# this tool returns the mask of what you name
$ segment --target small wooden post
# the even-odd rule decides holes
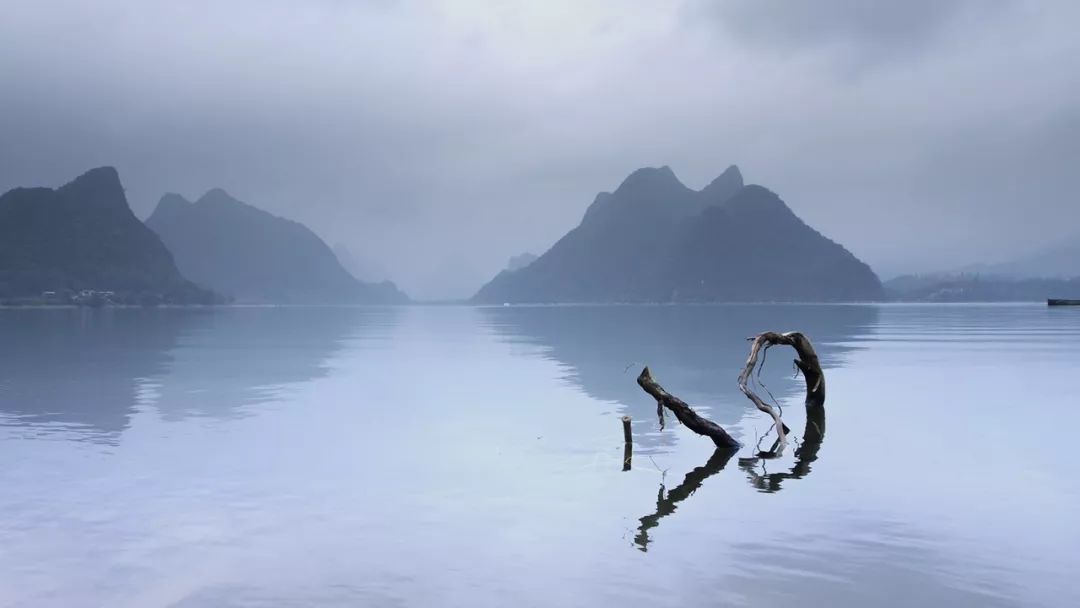
[[[624,441],[625,443],[630,444],[632,443],[631,422],[631,416],[624,416],[621,418],[623,427]]]
[[[632,444],[631,421],[631,416],[623,416],[621,419],[622,421],[624,437],[624,446],[623,471],[630,471],[632,462]]]

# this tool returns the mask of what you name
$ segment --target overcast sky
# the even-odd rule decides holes
[[[59,185],[95,165],[117,166],[135,212],[145,218],[163,193],[173,191],[194,199],[215,186],[266,210],[304,222],[331,243],[343,242],[376,273],[384,273],[417,298],[466,296],[523,250],[541,253],[577,222],[598,191],[614,189],[630,170],[669,164],[688,186],[699,188],[735,162],[749,181],[771,187],[807,222],[869,262],[883,277],[995,260],[1080,231],[1080,3],[1072,0],[548,0],[524,2],[467,0],[223,0],[154,2],[147,0],[0,0],[0,191],[21,185]]]

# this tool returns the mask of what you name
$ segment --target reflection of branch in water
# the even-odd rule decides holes
[[[755,468],[760,460],[766,461],[776,456],[777,442],[770,451],[758,453],[755,458],[739,458],[739,467],[747,473],[749,483],[761,492],[772,493],[780,491],[782,481],[786,479],[801,479],[811,472],[811,464],[817,460],[817,456],[824,439],[825,424],[824,407],[819,404],[810,404],[807,409],[807,418],[802,442],[795,451],[796,461],[789,472],[769,473],[764,470],[764,462],[762,462],[762,472],[758,473]]]
[[[677,504],[694,494],[706,479],[722,470],[737,450],[717,448],[704,465],[696,468],[689,472],[681,484],[669,491],[665,498],[663,482],[659,488],[656,512],[641,518],[635,541],[641,551],[645,552],[650,541],[648,531],[658,525],[661,519],[675,512]]]
[[[777,492],[783,479],[804,477],[809,474],[811,464],[816,460],[825,432],[824,402],[825,398],[825,383],[818,357],[807,337],[799,332],[778,333],[766,332],[753,337],[750,354],[738,379],[739,388],[760,410],[769,414],[774,422],[770,430],[776,430],[777,438],[770,450],[757,452],[756,457],[739,459],[739,465],[750,477],[751,484],[764,492]],[[710,437],[718,448],[706,464],[689,472],[683,482],[665,495],[663,482],[658,492],[656,513],[641,518],[635,543],[642,552],[646,551],[649,542],[648,531],[658,525],[660,519],[674,513],[677,504],[692,495],[707,478],[721,471],[740,446],[722,427],[698,415],[689,405],[667,392],[652,378],[649,368],[645,366],[637,380],[639,386],[657,401],[657,410],[661,428],[664,424],[664,408],[670,409],[679,421],[695,433]],[[797,462],[789,473],[766,473],[759,474],[755,469],[758,462],[779,457],[787,442],[788,429],[781,420],[779,403],[765,384],[760,383],[776,406],[765,403],[747,384],[760,382],[752,375],[760,357],[763,366],[768,348],[778,344],[788,345],[795,349],[799,357],[793,362],[806,381],[805,407],[807,418],[803,441],[795,451]]]

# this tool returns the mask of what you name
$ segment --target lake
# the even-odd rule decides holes
[[[125,309],[0,309],[0,606],[739,606],[845,605],[1073,606],[1080,586],[1080,478],[1073,463],[1080,410],[1080,310],[1031,305],[693,306]],[[803,445],[803,379],[793,377],[791,348],[772,348],[760,379],[783,407],[794,441],[778,460],[740,460],[769,445],[769,420],[738,391],[735,380],[749,352],[746,337],[764,330],[801,330],[817,347],[827,381],[827,431],[820,445]],[[746,446],[732,456],[667,417],[667,429],[659,430],[655,402],[634,383],[646,363],[660,383],[726,429]],[[630,471],[623,471],[622,415],[633,418],[634,447]]]

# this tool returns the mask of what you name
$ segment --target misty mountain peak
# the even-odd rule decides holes
[[[194,206],[211,217],[216,217],[220,214],[226,214],[234,216],[251,218],[255,221],[275,220],[292,223],[292,220],[285,219],[236,198],[220,187],[216,187],[209,190],[195,202]],[[263,218],[260,220],[254,220],[254,218]]]
[[[615,195],[634,193],[638,193],[651,196],[672,193],[682,193],[688,189],[677,177],[669,166],[665,165],[660,167],[648,167],[635,170],[625,179],[615,192]]]
[[[130,301],[151,297],[159,301],[188,302],[206,302],[214,300],[212,294],[188,282],[178,271],[171,254],[159,238],[131,212],[116,170],[111,167],[101,167],[87,172],[57,190],[45,188],[19,189],[0,198],[0,297],[37,295],[44,291],[96,289],[113,291]]]
[[[192,203],[177,193],[167,193],[162,196],[150,217],[159,219],[185,213]]]
[[[79,185],[96,184],[101,185],[108,184],[120,185],[119,175],[117,170],[111,166],[103,166],[91,169],[69,182],[65,187],[74,187]]]
[[[176,193],[165,193],[158,202],[158,208],[162,207],[187,206],[193,204],[181,195]]]
[[[60,194],[71,199],[77,200],[82,204],[100,207],[121,207],[127,210],[127,203],[122,185],[117,170],[110,166],[103,166],[88,171],[57,190]]]
[[[706,196],[709,200],[719,202],[729,198],[744,187],[744,180],[740,170],[737,166],[733,164],[726,169],[721,175],[716,178],[702,190],[702,194]]]
[[[182,273],[199,283],[243,302],[300,303],[360,303],[381,304],[407,301],[407,297],[392,286],[357,281],[342,265],[338,256],[313,232],[301,223],[277,216],[234,198],[221,188],[213,188],[193,204],[184,204],[182,197],[166,195],[147,223],[169,247]]]
[[[599,195],[580,226],[566,234],[534,262],[514,272],[501,272],[473,297],[478,302],[638,302],[703,301],[842,301],[880,298],[882,285],[871,269],[838,244],[809,227],[773,192],[759,185],[744,185],[740,170],[733,165],[700,192],[683,186],[668,167],[638,169],[612,195]],[[778,237],[766,247],[759,246],[762,233]]]
[[[211,205],[222,204],[231,204],[242,203],[220,187],[210,189],[196,202]]]

